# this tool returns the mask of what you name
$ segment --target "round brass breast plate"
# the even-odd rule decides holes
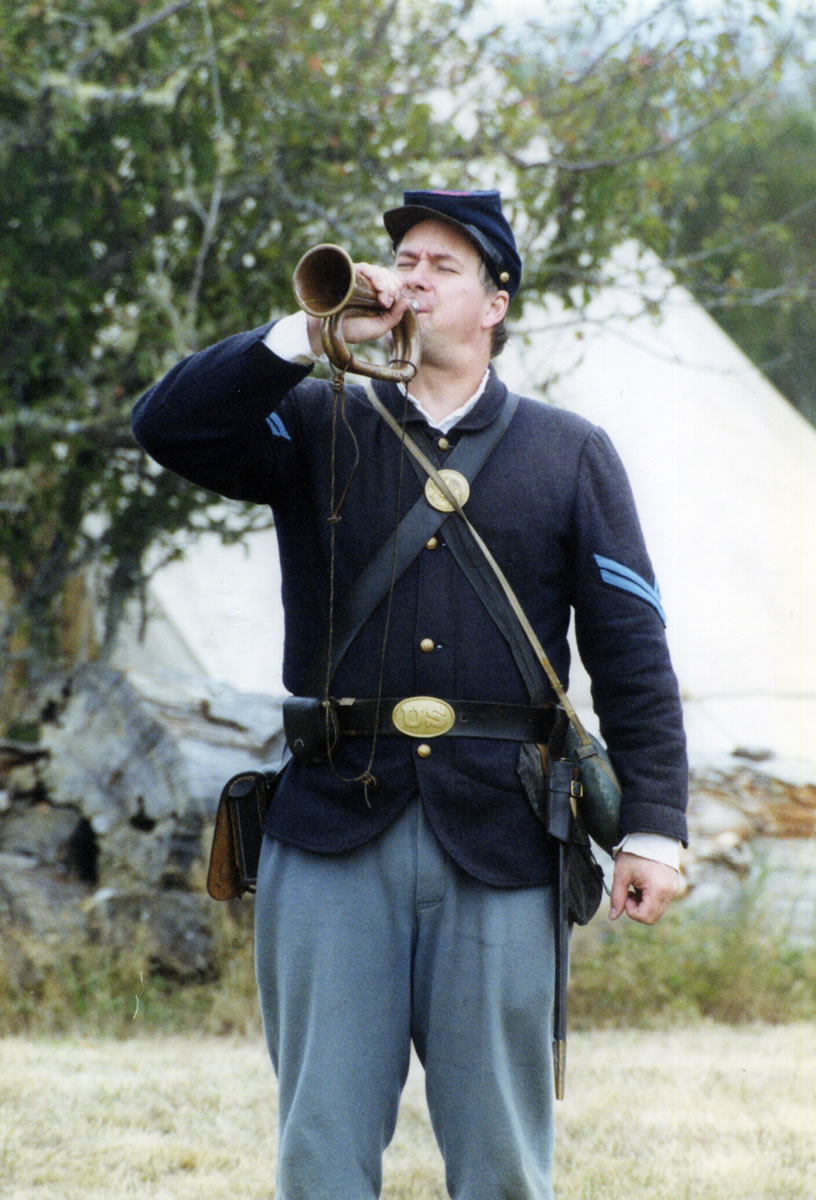
[[[460,472],[449,468],[442,468],[439,473],[456,501],[462,506],[467,502],[470,492],[468,481]],[[453,512],[453,506],[431,477],[426,480],[425,489],[425,495],[429,504],[437,510],[443,512]]]
[[[405,699],[396,704],[392,712],[392,720],[394,725],[400,732],[409,736],[425,739],[441,735],[449,731],[455,723],[455,714],[453,708],[445,701],[437,698],[424,696],[413,696]]]

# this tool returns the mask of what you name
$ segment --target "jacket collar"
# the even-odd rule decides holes
[[[461,418],[452,429],[451,433],[467,432],[481,429],[492,423],[502,409],[507,392],[507,388],[500,380],[491,365],[485,389],[472,409]],[[374,381],[373,386],[378,397],[401,422],[406,411],[406,398],[397,384],[379,381]],[[408,400],[406,426],[422,425],[432,429],[423,414]]]

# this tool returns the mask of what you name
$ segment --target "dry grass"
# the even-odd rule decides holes
[[[127,1041],[0,1039],[0,1189],[7,1200],[176,1200],[269,1199],[274,1195],[275,1096],[273,1078],[260,1040],[139,1036]],[[559,1200],[803,1200],[816,1192],[816,1025],[803,1024],[781,1027],[700,1026],[671,1032],[574,1033],[570,1039],[566,1101],[558,1106],[557,1196]],[[421,1070],[414,1068],[405,1092],[397,1135],[386,1156],[386,1200],[445,1200],[441,1163],[424,1114]]]
[[[816,1195],[816,1025],[731,1027],[712,1025],[665,1033],[629,1031],[585,1034],[572,1038],[567,1100],[561,1110],[558,1145],[557,1200],[758,1200],[805,1200]]]

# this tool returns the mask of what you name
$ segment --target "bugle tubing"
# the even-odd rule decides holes
[[[419,362],[421,345],[417,316],[413,308],[407,308],[400,322],[391,332],[393,339],[393,352],[387,365],[359,359],[351,352],[342,335],[342,321],[347,314],[364,315],[383,311],[370,284],[356,269],[350,256],[339,246],[325,243],[315,246],[304,254],[295,268],[293,286],[296,302],[307,314],[320,319],[323,344],[330,361],[339,370],[395,382],[407,382],[415,375]]]

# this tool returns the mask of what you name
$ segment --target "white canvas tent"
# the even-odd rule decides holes
[[[150,615],[144,636],[137,635],[131,624],[122,631],[115,659],[117,665],[146,672],[204,675],[242,691],[264,693],[277,697],[284,693],[281,676],[283,633],[279,564],[274,530],[250,534],[246,545],[224,546],[216,535],[206,535],[191,543],[183,559],[160,570],[150,584],[148,602]]]
[[[741,747],[768,754],[766,769],[793,782],[816,782],[816,431],[792,408],[683,289],[671,286],[659,320],[639,315],[644,287],[666,289],[665,271],[646,283],[623,262],[617,272],[618,286],[606,289],[580,321],[562,310],[538,311],[524,319],[528,337],[516,336],[496,365],[509,386],[577,411],[607,429],[628,468],[668,614],[670,643],[685,702],[692,763],[712,763]],[[164,614],[153,626],[175,627],[210,676],[248,691],[279,692],[282,633],[274,533],[254,535],[249,552],[207,539],[192,549],[186,561],[167,568],[155,580],[154,594]],[[576,668],[570,692],[580,709],[588,704],[587,682]],[[155,666],[174,666],[166,638]],[[140,656],[143,669],[155,658],[148,643]]]
[[[605,290],[577,326],[567,313],[556,314],[545,334],[520,347],[502,368],[508,383],[521,385],[524,378],[543,379],[555,369],[562,372],[553,389],[558,402],[605,427],[627,465],[668,614],[668,635],[684,698],[692,760],[710,760],[740,747],[773,754],[773,769],[799,783],[816,774],[816,430],[782,397],[683,288],[670,287],[659,319],[626,317],[641,304],[635,288],[666,286],[656,265],[644,286],[633,271],[630,283]],[[586,698],[586,686],[573,679],[576,701]]]

